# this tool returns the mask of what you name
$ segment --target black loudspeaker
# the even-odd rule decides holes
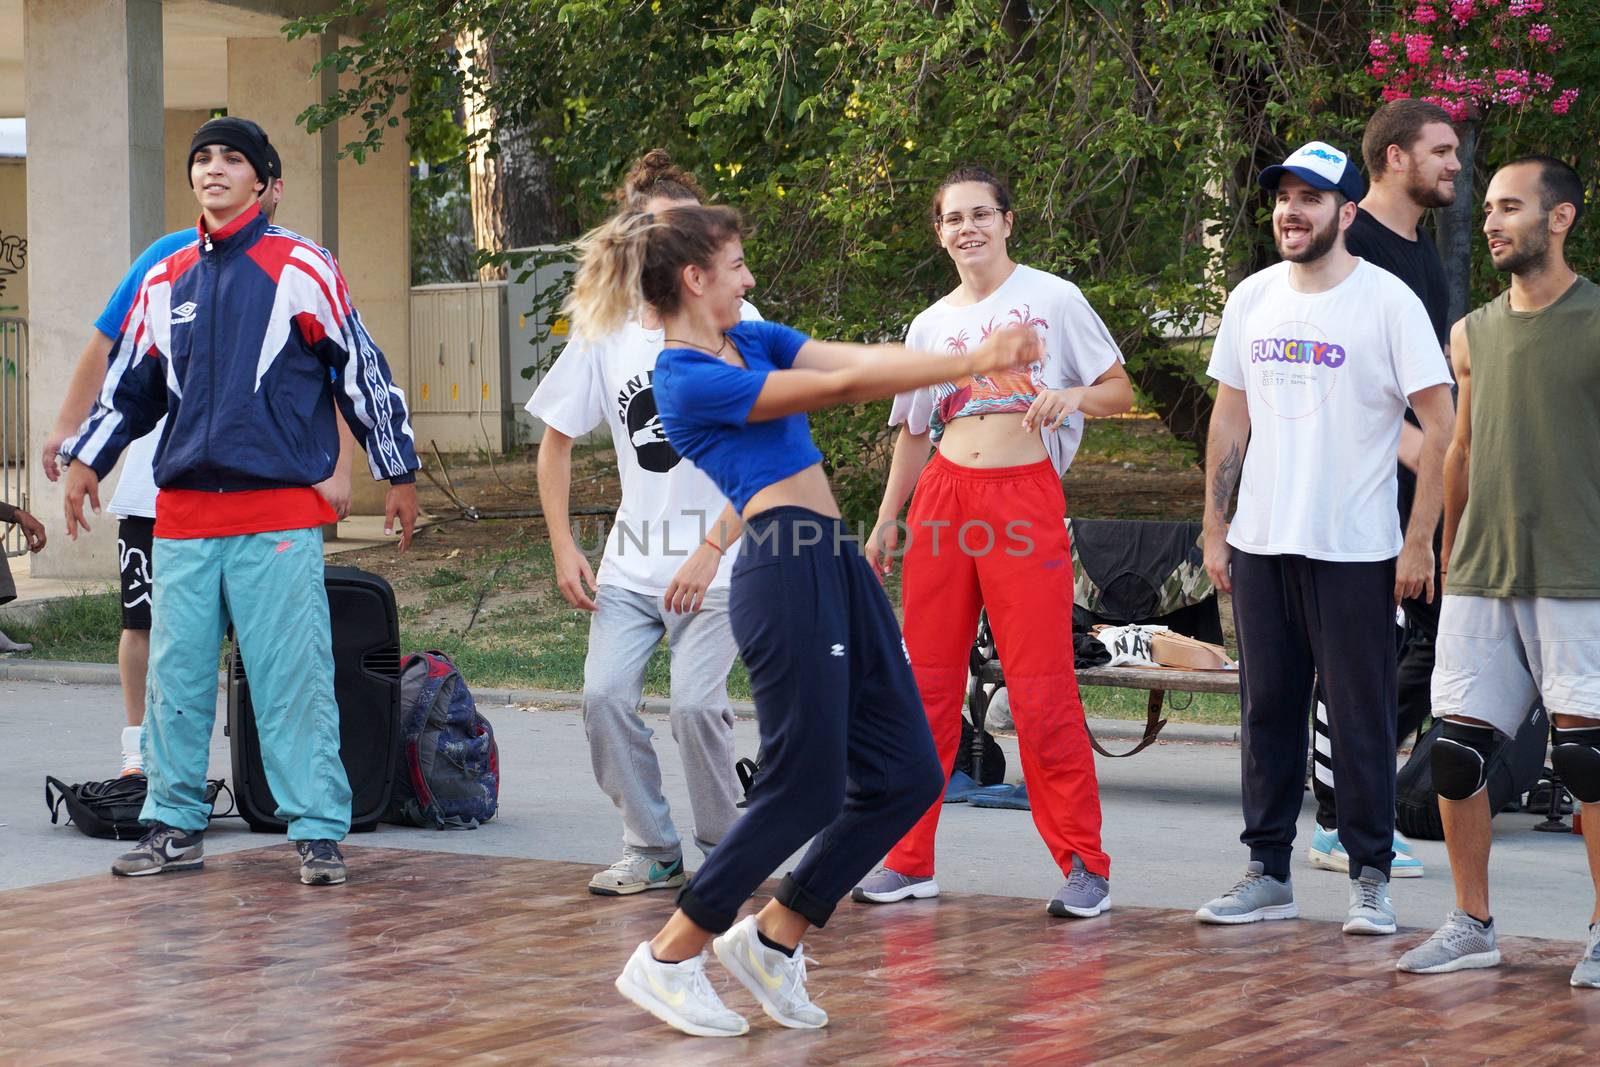
[[[400,749],[400,650],[397,607],[392,589],[383,578],[354,567],[327,566],[325,579],[330,611],[335,694],[340,716],[341,738],[340,754],[352,788],[352,830],[374,830],[389,802]],[[266,781],[245,666],[235,642],[228,659],[227,731],[231,739],[232,771],[239,811],[254,832],[285,832],[286,824],[276,816],[277,804]]]

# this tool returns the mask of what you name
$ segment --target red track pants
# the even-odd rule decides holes
[[[1075,853],[1091,873],[1109,876],[1109,859],[1100,846],[1101,817],[1095,766],[1074,670],[1071,625],[1073,578],[1061,482],[1049,460],[1018,467],[985,469],[962,467],[935,453],[919,480],[910,509],[903,561],[904,639],[947,782],[959,743],[969,654],[981,608],[986,608],[1005,676],[1034,823],[1064,874]],[[942,804],[936,803],[884,859],[888,867],[907,876],[934,874],[934,843]]]

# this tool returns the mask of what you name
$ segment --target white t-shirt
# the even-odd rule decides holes
[[[1396,506],[1396,455],[1409,395],[1452,379],[1424,305],[1399,278],[1363,260],[1340,284],[1322,293],[1298,293],[1289,284],[1289,263],[1280,263],[1248,277],[1230,296],[1215,340],[1208,375],[1247,394],[1251,434],[1244,459],[1237,511],[1226,540],[1237,549],[1257,554],[1294,554],[1327,561],[1375,561],[1397,557],[1403,543]]]
[[[890,426],[905,424],[913,435],[935,430],[935,440],[942,432],[942,413],[976,401],[990,411],[1028,410],[1020,394],[1090,385],[1123,357],[1104,325],[1076,285],[1057,276],[1019,264],[1002,284],[986,298],[969,306],[954,306],[943,298],[917,316],[907,330],[906,345],[918,351],[961,353],[979,344],[998,327],[1025,323],[1033,326],[1045,342],[1046,357],[1026,369],[1026,382],[1022,370],[942,384],[895,396],[889,421]],[[1080,413],[1067,418],[1058,429],[1042,433],[1047,452],[1058,473],[1065,474],[1081,442],[1084,416]]]
[[[595,580],[652,596],[662,595],[679,569],[707,535],[728,502],[706,474],[680,456],[667,439],[658,415],[652,385],[655,362],[663,347],[664,331],[643,329],[634,318],[624,328],[594,343],[575,332],[528,402],[525,410],[559,432],[575,438],[588,433],[604,420],[611,431],[621,478],[622,500]],[[711,588],[727,588],[737,550],[737,541],[725,551]],[[747,301],[741,310],[745,320],[761,317]]]
[[[156,504],[157,488],[154,481],[153,465],[165,420],[164,415],[149,433],[135,440],[125,451],[121,459],[121,469],[108,511],[119,518],[139,517],[151,519],[156,518]]]

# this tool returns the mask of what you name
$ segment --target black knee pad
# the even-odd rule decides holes
[[[1554,743],[1551,755],[1552,767],[1573,796],[1585,804],[1600,804],[1600,727],[1578,728],[1558,728],[1554,730]]]
[[[1449,800],[1465,800],[1475,795],[1487,784],[1487,765],[1500,743],[1494,728],[1447,720],[1432,748],[1430,764],[1434,786],[1440,797]]]

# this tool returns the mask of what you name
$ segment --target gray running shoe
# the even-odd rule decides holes
[[[1046,905],[1049,914],[1059,917],[1093,917],[1101,914],[1110,908],[1108,879],[1087,871],[1079,857],[1074,855],[1070,872],[1065,884]]]
[[[1495,967],[1501,962],[1492,921],[1486,926],[1459,909],[1452,909],[1441,927],[1423,943],[1404,954],[1397,962],[1396,970],[1420,974],[1442,973],[1466,969]]]
[[[1294,899],[1291,882],[1279,880],[1264,873],[1264,865],[1258,861],[1250,861],[1245,876],[1228,892],[1208,902],[1194,914],[1201,923],[1229,925],[1251,923],[1266,920],[1292,919],[1298,917],[1298,906]]]
[[[786,1027],[797,1029],[817,1029],[827,1026],[828,1014],[810,1000],[806,987],[806,960],[803,944],[797,946],[792,957],[761,943],[755,916],[747,916],[711,942],[717,958],[755,997],[769,1017]]]
[[[1397,928],[1394,908],[1388,892],[1389,883],[1380,870],[1363,866],[1359,879],[1351,880],[1349,912],[1342,931],[1349,934],[1374,935],[1394,934]]]
[[[198,869],[203,865],[203,830],[191,833],[156,822],[134,848],[120,856],[112,863],[111,870],[114,875],[132,877],[151,875],[176,871]]]
[[[328,839],[296,842],[301,859],[299,873],[300,881],[307,885],[320,885],[343,884],[347,877],[347,868],[338,843]]]
[[[748,1032],[748,1024],[744,1018],[726,1007],[719,998],[706,973],[704,952],[686,961],[670,964],[655,960],[646,941],[637,947],[614,984],[622,995],[660,1020],[684,1033],[705,1037],[734,1037]]]
[[[882,904],[896,902],[909,898],[923,899],[937,897],[940,890],[933,876],[919,877],[904,875],[885,866],[877,869],[852,890],[852,899],[857,902]]]
[[[1572,972],[1570,984],[1575,987],[1583,987],[1600,988],[1600,921],[1589,927],[1589,938],[1585,954]]]
[[[635,894],[650,890],[673,889],[684,885],[686,878],[681,857],[666,862],[629,853],[610,867],[595,874],[588,884],[589,892],[598,895],[618,896]]]

